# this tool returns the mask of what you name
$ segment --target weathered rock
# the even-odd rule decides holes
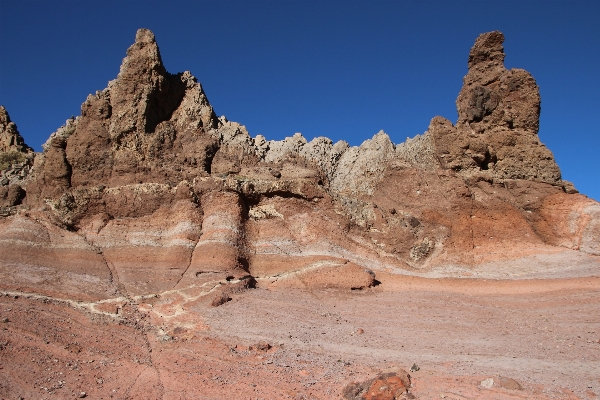
[[[343,153],[339,161],[331,183],[331,190],[337,193],[347,196],[356,197],[362,194],[372,195],[375,185],[381,181],[386,164],[394,155],[394,146],[385,132],[381,131],[371,139],[364,142],[358,147],[354,147],[350,148]]]
[[[39,221],[19,215],[0,220],[0,276],[4,290],[19,288],[24,291],[40,293],[61,298],[69,298],[77,300],[100,300],[115,296],[119,292],[112,280],[112,272],[100,253],[78,234],[64,230],[46,221]]]
[[[352,263],[346,263],[341,265],[325,265],[309,269],[298,274],[298,279],[308,288],[330,288],[360,290],[371,287],[375,285],[375,273],[365,268]]]
[[[377,377],[361,383],[353,383],[347,386],[343,392],[344,399],[351,400],[395,400],[403,398],[407,393],[411,383],[410,376],[406,371],[401,370],[398,372],[391,372],[379,374]]]
[[[23,137],[20,135],[14,122],[12,122],[4,106],[0,106],[0,189],[0,205],[9,206],[20,204],[26,192],[22,190],[21,185],[25,186],[30,177],[30,173],[35,159],[35,154],[32,148],[25,144]],[[9,189],[5,186],[10,186],[12,187],[10,196],[8,193]],[[16,191],[17,186],[20,190]]]
[[[20,134],[15,123],[11,121],[10,117],[4,106],[0,106],[0,153],[5,152],[30,153],[34,151],[24,142],[23,138]]]
[[[173,75],[166,72],[153,34],[140,29],[115,81],[83,102],[81,115],[70,119],[51,135],[38,156],[27,154],[0,175],[0,283],[4,332],[0,348],[8,376],[0,386],[2,397],[39,398],[41,393],[76,396],[84,388],[88,397],[166,398],[184,396],[295,398],[404,399],[440,394],[439,377],[423,374],[413,388],[405,370],[387,371],[365,382],[337,387],[330,377],[365,376],[386,352],[374,351],[362,365],[355,351],[383,344],[400,355],[440,348],[440,344],[403,334],[428,302],[449,303],[420,322],[427,325],[450,312],[473,291],[480,294],[473,320],[481,319],[481,299],[511,293],[548,298],[593,287],[600,253],[600,206],[563,180],[552,156],[538,140],[539,93],[529,73],[503,68],[502,35],[496,31],[479,37],[469,56],[469,71],[457,102],[459,118],[456,124],[437,116],[426,133],[395,146],[383,131],[357,147],[320,137],[309,142],[299,133],[280,141],[268,141],[260,134],[253,139],[243,125],[216,117],[200,85],[189,72]],[[485,379],[477,386],[473,377],[459,377],[473,396],[484,388],[526,399],[541,393],[503,376]],[[217,337],[262,339],[269,326],[299,317],[298,332],[270,331],[279,345],[271,351],[267,342],[251,346],[255,353],[225,345]],[[501,281],[515,276],[589,278],[535,282]],[[77,383],[51,378],[79,370]],[[341,357],[349,356],[359,361],[347,371]],[[284,299],[286,310],[272,309],[272,299]],[[422,279],[443,276],[478,277],[483,279]],[[298,393],[301,384],[312,394]],[[454,344],[446,346],[452,360]],[[253,299],[250,289],[261,288]]]
[[[300,156],[318,167],[324,174],[327,178],[329,182],[333,181],[336,168],[340,159],[344,153],[349,147],[348,143],[344,141],[338,141],[334,145],[330,139],[323,137],[317,137],[308,143],[302,146],[299,152]]]
[[[457,99],[458,120],[455,126],[440,117],[433,118],[428,133],[432,138],[436,154],[442,166],[468,175],[474,171],[488,171],[491,177],[502,179],[528,179],[554,184],[560,184],[561,174],[552,154],[540,141],[537,135],[539,127],[540,101],[539,91],[536,82],[528,72],[520,69],[507,70],[504,66],[503,35],[496,31],[480,35],[470,52],[468,65],[470,69],[464,79],[464,85]]]
[[[9,207],[15,206],[21,204],[21,202],[25,196],[25,191],[18,184],[14,184],[9,186],[0,186],[0,206]]]
[[[493,378],[486,378],[480,382],[481,387],[485,389],[490,389],[494,387],[500,387],[505,389],[514,390],[522,390],[521,385],[515,380],[511,378],[500,376]]]
[[[40,186],[49,186],[56,181],[59,192],[71,187],[103,184],[113,186],[145,182],[174,183],[210,172],[210,164],[218,147],[216,139],[207,132],[216,129],[219,123],[200,85],[189,72],[174,75],[166,72],[153,33],[142,28],[137,34],[135,42],[128,50],[117,79],[111,82],[106,89],[90,96],[82,106],[82,115],[58,130],[46,148],[43,159],[38,169],[38,182]],[[52,191],[40,189],[36,192],[38,201],[56,194]],[[69,146],[61,145],[67,141]]]
[[[299,133],[280,141],[268,141],[260,134],[253,139],[243,125],[216,116],[199,82],[188,72],[172,75],[165,70],[153,33],[142,29],[128,50],[117,79],[82,103],[80,116],[70,119],[49,138],[42,153],[1,176],[0,205],[7,224],[23,224],[25,236],[42,229],[20,215],[26,208],[42,217],[52,244],[63,230],[71,239],[85,241],[76,257],[86,257],[89,249],[104,260],[122,294],[144,296],[178,290],[197,290],[204,285],[215,284],[214,304],[229,298],[247,275],[277,286],[344,290],[368,288],[377,284],[376,274],[382,269],[421,274],[452,266],[463,270],[501,260],[511,260],[559,251],[600,254],[598,203],[575,193],[575,187],[562,180],[552,155],[537,138],[540,99],[536,83],[526,71],[504,69],[503,34],[493,32],[481,35],[472,48],[463,87],[457,99],[458,117],[456,124],[436,116],[425,133],[395,146],[383,131],[356,147],[320,137],[309,142]],[[25,246],[35,263],[44,264],[32,241]],[[8,271],[14,257],[5,255],[0,264]],[[4,131],[17,131],[5,115]],[[63,276],[59,266],[53,265],[48,274]]]

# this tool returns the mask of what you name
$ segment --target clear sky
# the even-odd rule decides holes
[[[554,154],[565,179],[572,181],[581,192],[600,201],[600,165],[596,160],[600,145],[600,1],[448,1],[335,1],[331,0],[227,1],[66,1],[0,0],[0,104],[5,106],[27,143],[39,151],[44,140],[72,115],[77,115],[87,95],[103,88],[116,77],[127,48],[133,43],[137,28],[149,28],[155,33],[167,71],[174,73],[189,70],[201,82],[217,114],[246,125],[251,135],[263,134],[269,139],[281,139],[300,131],[308,140],[320,135],[358,145],[383,128],[396,144],[425,131],[435,114],[456,121],[455,100],[467,70],[467,54],[478,34],[498,29],[505,34],[506,68],[523,68],[532,73],[540,88],[543,103],[539,137]]]

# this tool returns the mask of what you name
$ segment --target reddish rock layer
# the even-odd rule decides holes
[[[189,72],[170,74],[165,70],[154,35],[142,28],[128,51],[116,80],[83,102],[81,114],[51,135],[41,154],[36,154],[33,170],[22,174],[18,186],[3,184],[0,194],[5,204],[0,269],[7,287],[25,287],[32,291],[98,299],[113,295],[132,298],[177,292],[193,305],[210,286],[221,305],[235,290],[233,284],[246,288],[250,278],[277,286],[292,287],[361,289],[377,284],[378,271],[430,276],[459,274],[495,277],[491,264],[508,261],[529,263],[528,275],[537,276],[560,268],[535,259],[544,256],[578,259],[578,265],[598,265],[600,214],[598,203],[576,193],[571,184],[562,180],[552,154],[537,138],[540,102],[537,84],[528,72],[504,68],[503,35],[495,31],[480,36],[471,50],[463,88],[457,97],[458,120],[455,124],[435,116],[427,132],[396,146],[383,131],[357,147],[320,137],[308,142],[298,133],[280,142],[250,136],[244,126],[215,115],[201,86]],[[3,109],[2,130],[17,132]]]

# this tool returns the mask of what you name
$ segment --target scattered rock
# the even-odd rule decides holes
[[[500,376],[493,378],[486,378],[480,382],[481,387],[486,389],[490,389],[493,387],[500,387],[505,389],[514,390],[522,390],[521,385],[515,380],[511,378]]]
[[[232,299],[229,294],[229,293],[222,292],[222,293],[217,294],[211,302],[211,306],[213,307],[217,307],[226,303],[232,300]]]
[[[267,351],[273,347],[267,342],[265,341],[261,341],[249,347],[250,350],[265,351]]]
[[[376,377],[367,381],[360,383],[352,383],[345,387],[343,391],[343,397],[347,400],[394,400],[402,398],[412,398],[412,396],[406,397],[409,388],[411,384],[410,375],[401,369],[400,371],[380,374]]]
[[[480,382],[481,387],[486,389],[490,389],[493,387],[494,383],[494,379],[492,378],[486,378]]]
[[[522,388],[520,384],[515,380],[511,378],[507,377],[499,376],[494,381],[494,386],[498,386],[506,389],[515,390],[522,390]]]

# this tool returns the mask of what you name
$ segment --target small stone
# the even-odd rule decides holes
[[[511,378],[501,376],[496,379],[495,385],[499,386],[506,389],[515,390],[522,390],[522,388],[520,384],[515,380]]]
[[[493,378],[486,378],[480,382],[481,387],[487,389],[491,389],[494,383],[494,382]]]
[[[217,307],[222,305],[232,300],[232,299],[229,294],[230,293],[221,293],[216,295],[216,297],[212,300],[211,305],[213,307]]]
[[[266,351],[270,349],[271,349],[272,346],[268,343],[265,341],[261,341],[256,344],[252,346],[250,346],[251,348],[252,349],[260,351]]]
[[[84,398],[87,397],[87,393],[82,391],[83,392],[80,392],[78,397],[80,398]]]
[[[411,368],[410,370],[411,372],[415,372],[420,370],[420,367],[415,363],[414,363]]]

